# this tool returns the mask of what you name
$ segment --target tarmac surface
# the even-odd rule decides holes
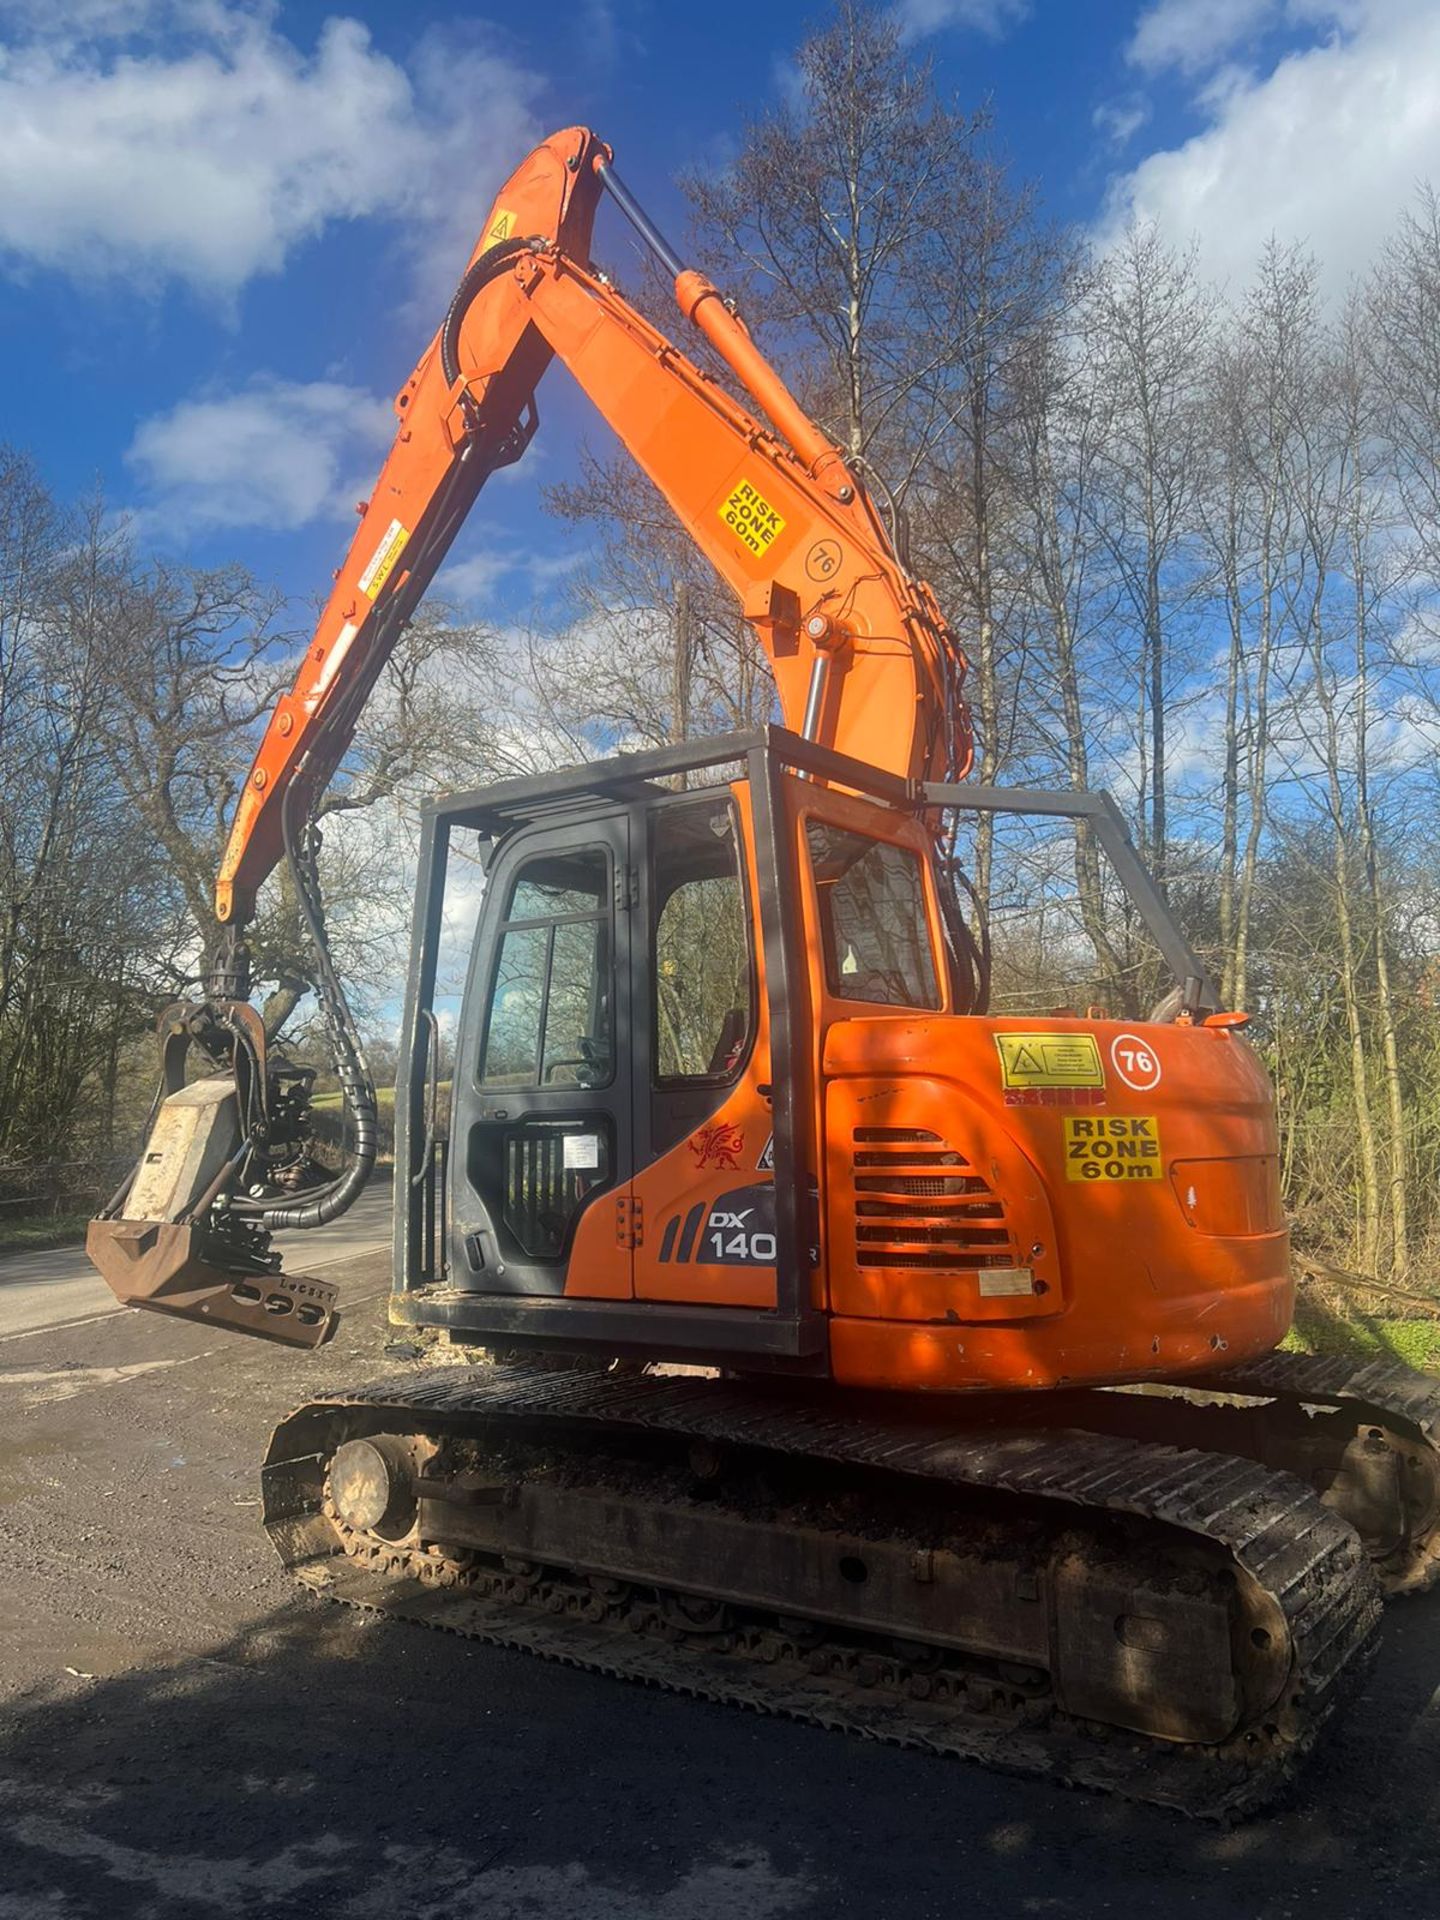
[[[64,1279],[46,1283],[68,1323],[0,1334],[0,1920],[213,1920],[213,1916],[345,1916],[347,1920],[816,1920],[820,1917],[1206,1915],[1208,1920],[1440,1916],[1440,1595],[1392,1608],[1378,1667],[1280,1812],[1233,1831],[626,1685],[306,1599],[291,1591],[259,1526],[256,1466],[273,1421],[311,1392],[406,1366],[384,1352],[388,1253],[352,1251],[338,1269],[348,1310],[335,1342],[308,1356],[94,1303],[78,1315]]]

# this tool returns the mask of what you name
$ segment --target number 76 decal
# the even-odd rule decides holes
[[[1132,1033],[1127,1032],[1117,1035],[1111,1043],[1110,1052],[1111,1061],[1118,1076],[1135,1091],[1147,1091],[1157,1086],[1161,1078],[1162,1070],[1159,1060],[1149,1042]]]

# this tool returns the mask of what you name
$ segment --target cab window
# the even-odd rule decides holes
[[[927,917],[924,881],[920,859],[913,851],[813,818],[806,821],[806,836],[816,887],[829,992],[844,999],[937,1010],[941,1002]]]
[[[749,1048],[754,1026],[754,992],[735,814],[730,802],[710,799],[664,807],[654,818],[652,837],[653,962],[656,1078],[661,1083],[725,1080],[733,1075]]]
[[[493,1086],[601,1086],[609,1082],[613,1069],[609,864],[602,847],[540,856],[524,864],[512,883],[490,988],[481,1069],[481,1082]]]

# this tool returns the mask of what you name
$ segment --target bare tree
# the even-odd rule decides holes
[[[972,148],[946,221],[916,260],[918,302],[928,339],[938,344],[921,384],[927,399],[916,490],[920,556],[942,594],[967,617],[964,625],[974,658],[978,776],[997,783],[1016,749],[1035,745],[1024,682],[1034,594],[1026,542],[1034,523],[1024,504],[1024,487],[1034,477],[1028,404],[1034,397],[1034,365],[1055,343],[1055,313],[1076,267],[1074,245],[1039,225],[1031,189],[1013,187],[1001,162]],[[994,821],[985,815],[977,829],[974,883],[983,912],[991,897]]]
[[[1376,827],[1376,796],[1372,774],[1372,734],[1375,722],[1373,681],[1386,664],[1385,610],[1401,559],[1394,553],[1393,526],[1386,498],[1388,461],[1380,429],[1383,404],[1366,347],[1366,312],[1359,296],[1351,296],[1341,317],[1332,354],[1332,402],[1335,410],[1340,499],[1351,608],[1353,695],[1354,816],[1362,871],[1362,901],[1373,968],[1374,1013],[1388,1122],[1386,1191],[1388,1196],[1391,1266],[1403,1275],[1410,1260],[1408,1116],[1399,1038],[1400,1017],[1392,965],[1391,907]]]
[[[950,345],[941,337],[919,347],[918,260],[965,192],[979,117],[960,114],[937,95],[929,66],[908,56],[893,17],[859,0],[839,0],[831,24],[807,38],[794,55],[794,92],[748,126],[734,160],[719,178],[692,175],[685,183],[707,252],[723,260],[728,280],[739,262],[746,307],[798,361],[802,387],[818,416],[852,457],[885,464],[900,447],[912,475],[924,451],[915,431],[927,379]],[[904,474],[897,474],[895,493],[903,505]]]
[[[294,636],[278,625],[284,602],[238,567],[197,572],[154,562],[119,581],[106,609],[106,698],[95,725],[120,793],[162,854],[189,912],[192,940],[187,960],[193,978],[215,933],[211,892],[237,797],[266,717],[293,674]],[[364,977],[393,954],[394,919],[375,910],[393,901],[403,854],[395,839],[393,809],[447,779],[482,778],[496,731],[492,637],[487,630],[459,624],[435,602],[403,634],[362,717],[353,745],[317,809],[322,821],[365,815],[366,835],[332,833],[324,876],[337,907],[337,950],[348,973]],[[250,938],[259,978],[278,983],[266,1006],[266,1025],[278,1032],[303,997],[311,965],[290,876],[282,869],[263,895]]]
[[[1030,681],[1032,712],[1041,716],[1042,775],[1054,771],[1073,789],[1085,791],[1096,783],[1095,731],[1104,726],[1105,639],[1113,614],[1115,587],[1105,552],[1092,537],[1093,495],[1100,484],[1105,416],[1093,365],[1077,352],[1065,329],[1065,313],[1079,295],[1071,294],[1027,345],[1018,377],[1019,403],[1016,425],[1017,563],[1035,622],[1035,659]],[[1099,849],[1088,823],[1081,821],[1075,831],[1074,870],[1081,925],[1096,957],[1101,995],[1136,1011],[1126,957],[1117,939],[1105,896]],[[1083,264],[1075,262],[1071,276],[1079,283]]]
[[[1243,1007],[1249,996],[1252,918],[1267,816],[1273,742],[1271,708],[1279,653],[1286,643],[1295,613],[1295,576],[1301,544],[1297,523],[1297,475],[1307,468],[1312,453],[1319,346],[1314,262],[1299,251],[1271,242],[1265,248],[1236,320],[1213,354],[1210,367],[1211,487],[1201,498],[1202,517],[1225,611],[1227,642],[1220,896],[1220,926],[1226,996]]]
[[[1104,376],[1107,413],[1104,462],[1106,470],[1093,529],[1112,557],[1124,596],[1136,672],[1137,744],[1141,773],[1140,839],[1162,891],[1168,879],[1168,731],[1172,721],[1170,673],[1180,617],[1192,592],[1194,515],[1205,469],[1201,398],[1203,372],[1212,325],[1212,306],[1196,282],[1192,256],[1175,254],[1152,228],[1132,224],[1117,247],[1098,265],[1080,320],[1085,352],[1093,355]]]
[[[1440,576],[1440,195],[1427,183],[1417,193],[1415,205],[1402,214],[1395,234],[1384,247],[1366,292],[1364,334],[1360,344],[1374,371],[1394,480],[1416,555],[1431,583]]]
[[[590,562],[573,583],[563,632],[541,636],[529,646],[522,699],[537,708],[551,737],[582,757],[621,746],[662,745],[687,737],[759,726],[775,716],[775,689],[769,665],[752,630],[741,616],[733,592],[701,555],[662,496],[625,454],[602,461],[586,453],[578,480],[547,490],[551,510],[593,539]]]
[[[97,739],[107,688],[103,609],[127,558],[95,502],[73,515],[61,514],[25,460],[10,455],[0,471],[0,579],[3,583],[0,768],[7,803],[0,811],[0,1159],[51,1159],[82,1140],[104,1147],[112,1110],[115,1067],[123,1041],[141,1025],[176,935],[175,900],[138,824],[118,802],[113,780]],[[99,1082],[99,1112],[81,1118],[82,1089]]]

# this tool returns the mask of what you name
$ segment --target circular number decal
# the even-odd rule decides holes
[[[808,551],[805,560],[805,571],[812,580],[825,581],[832,577],[839,567],[843,556],[839,542],[827,538],[815,542]]]
[[[1133,1090],[1144,1092],[1157,1086],[1161,1078],[1161,1065],[1150,1043],[1129,1032],[1118,1035],[1113,1041],[1110,1050],[1111,1061],[1119,1077]]]

